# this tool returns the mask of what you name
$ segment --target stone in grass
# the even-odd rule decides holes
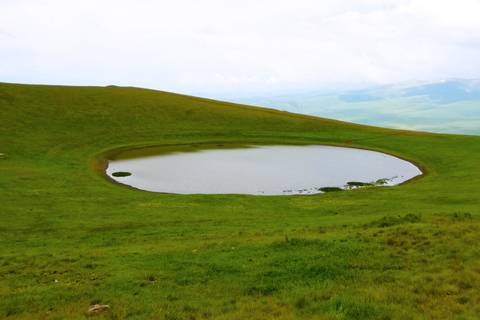
[[[2,153],[0,153],[0,159],[4,159],[5,157],[6,156]]]
[[[87,315],[94,315],[99,314],[110,311],[111,310],[110,306],[106,305],[101,305],[95,304],[97,305],[93,305],[87,312]]]

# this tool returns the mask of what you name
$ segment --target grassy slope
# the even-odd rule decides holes
[[[136,88],[59,87],[0,84],[0,152],[6,155],[0,162],[0,285],[0,319],[82,319],[91,303],[109,304],[113,310],[103,317],[110,319],[199,319],[203,318],[246,319],[272,318],[363,319],[475,319],[480,309],[480,250],[475,246],[480,239],[480,137],[431,134],[380,129],[270,110],[243,106]],[[374,188],[313,196],[263,197],[236,195],[173,195],[139,192],[112,185],[94,173],[92,162],[96,155],[109,149],[130,145],[149,144],[183,144],[227,141],[326,143],[371,148],[405,157],[423,165],[430,174],[420,179],[394,188]]]

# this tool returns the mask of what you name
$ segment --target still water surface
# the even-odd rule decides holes
[[[367,150],[319,145],[307,146],[258,146],[249,148],[233,149],[203,150],[196,152],[186,152],[124,160],[110,160],[106,172],[109,177],[123,184],[145,191],[184,194],[238,194],[271,195],[313,194],[322,192],[319,188],[334,187],[349,189],[348,182],[375,182],[382,180],[384,186],[393,186],[411,179],[422,174],[418,167],[409,162],[387,154]],[[126,176],[114,176],[124,172]]]

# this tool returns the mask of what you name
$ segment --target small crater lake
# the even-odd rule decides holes
[[[412,163],[394,156],[379,152],[361,149],[320,145],[291,146],[283,145],[272,145],[270,146],[253,146],[238,148],[191,150],[196,152],[172,152],[156,156],[143,152],[146,156],[136,158],[122,157],[121,153],[109,160],[106,172],[107,176],[119,183],[138,189],[152,192],[186,194],[240,194],[263,195],[285,195],[314,194],[376,185],[389,186],[397,185],[422,174],[421,170]]]

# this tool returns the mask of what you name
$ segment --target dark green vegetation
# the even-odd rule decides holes
[[[116,172],[112,173],[112,176],[117,177],[124,177],[129,176],[132,174],[129,172]]]
[[[322,187],[324,188],[320,188],[319,190],[326,193],[329,192],[333,192],[344,191],[344,189],[337,187]]]
[[[38,86],[0,84],[0,150],[5,156],[0,162],[0,319],[83,319],[91,304],[109,304],[112,312],[95,317],[109,319],[476,319],[480,311],[480,137],[430,134],[382,129],[141,89],[112,87],[107,88]],[[322,143],[374,149],[410,159],[423,167],[427,175],[397,187],[372,187],[308,196],[176,195],[141,192],[112,184],[94,171],[94,157],[108,150],[133,145],[217,144],[246,142],[273,143]]]

